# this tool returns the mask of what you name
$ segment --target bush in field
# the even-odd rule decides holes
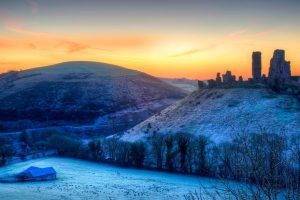
[[[30,146],[30,139],[26,130],[22,131],[22,132],[19,137],[19,142],[25,144],[26,146]]]
[[[1,139],[0,137],[0,156],[1,162],[0,160],[0,165],[5,165],[8,158],[9,159],[13,154],[13,150],[12,146],[9,142],[4,139]]]
[[[130,156],[131,148],[131,144],[127,142],[119,141],[117,144],[116,153],[116,157],[115,162],[120,165],[123,166],[128,166],[130,163]]]
[[[190,136],[188,134],[184,133],[178,133],[177,138],[176,137],[180,156],[180,165],[181,171],[186,173],[187,171],[187,165],[186,160],[187,156],[188,148],[190,144]]]
[[[169,171],[173,171],[175,168],[174,164],[174,160],[177,154],[177,152],[178,151],[174,150],[174,136],[170,135],[166,137],[164,141],[166,146],[166,167]]]
[[[104,148],[109,160],[112,161],[116,161],[116,157],[118,146],[119,140],[117,138],[113,137],[111,138],[107,138],[103,141],[104,143]]]
[[[48,141],[49,148],[57,150],[59,155],[66,156],[76,157],[78,156],[81,144],[79,141],[65,136],[55,134],[55,135],[50,136],[49,140]]]
[[[207,137],[203,136],[199,136],[195,141],[197,158],[197,173],[202,176],[205,176],[209,174],[208,171],[207,160],[208,148],[209,140]]]
[[[103,143],[99,140],[93,140],[95,141],[90,141],[88,145],[89,151],[91,152],[92,158],[95,161],[102,161],[104,158],[104,154],[102,144]]]
[[[130,158],[133,166],[137,167],[138,168],[142,168],[144,162],[146,149],[145,144],[141,142],[139,142],[131,144],[130,154]]]
[[[156,161],[156,168],[158,169],[162,169],[163,165],[163,157],[165,148],[164,143],[164,136],[160,134],[156,134],[151,138],[151,142],[152,152],[154,157]]]

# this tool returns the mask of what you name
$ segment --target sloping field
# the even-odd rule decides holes
[[[265,88],[254,89],[246,88],[233,88],[231,89],[207,89],[196,91],[184,99],[170,106],[164,110],[139,124],[128,131],[123,135],[122,139],[128,141],[144,140],[150,138],[156,133],[163,134],[182,132],[198,135],[204,135],[209,137],[212,141],[217,142],[229,141],[233,138],[234,134],[244,131],[251,133],[259,132],[263,130],[276,133],[284,133],[288,135],[292,135],[299,134],[300,128],[300,104],[299,99],[291,95],[277,94]]]
[[[145,199],[158,200],[184,199],[183,195],[191,191],[198,190],[200,185],[210,186],[217,183],[216,181],[197,177],[142,170],[120,168],[112,166],[73,159],[59,158],[47,158],[45,159],[33,160],[0,168],[0,176],[3,176],[19,172],[30,166],[43,167],[53,166],[58,173],[58,177],[57,181],[28,183],[0,184],[0,200],[30,200],[34,199],[45,200],[53,200],[60,199],[64,200],[71,199],[75,199],[104,200],[108,199],[127,200],[141,200]]]

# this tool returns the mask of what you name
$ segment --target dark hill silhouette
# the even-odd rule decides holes
[[[93,124],[96,120],[98,125],[105,126],[108,131],[113,124],[107,121],[108,117],[110,120],[113,113],[119,124],[114,124],[117,130],[123,130],[136,124],[185,96],[183,91],[175,87],[171,86],[156,78],[141,72],[113,65],[94,62],[80,62],[69,62],[43,67],[17,72],[12,72],[0,75],[0,118],[2,131],[20,130],[24,128],[28,128],[43,127],[51,125],[58,126],[62,125],[85,124]]]

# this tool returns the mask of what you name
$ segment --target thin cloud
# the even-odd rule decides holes
[[[37,49],[36,45],[32,43],[31,42],[28,46],[32,49]]]
[[[6,42],[3,44],[0,43],[0,47],[6,45],[10,45],[16,47],[25,47],[32,50],[49,51],[54,51],[63,52],[67,54],[71,54],[83,51],[89,50],[93,50],[95,52],[112,52],[125,50],[144,49],[149,47],[153,45],[158,42],[160,38],[154,36],[138,35],[112,35],[71,35],[67,37],[59,34],[31,30],[24,26],[25,22],[21,19],[17,18],[10,14],[4,12],[3,19],[5,29],[13,33],[19,34],[28,37],[26,38],[19,39],[17,43],[15,42]],[[16,39],[15,37],[11,36],[11,40]]]
[[[39,10],[39,5],[33,0],[26,0],[26,1],[29,5],[31,8],[32,13],[37,13]]]
[[[69,53],[73,53],[81,51],[87,49],[92,48],[88,45],[83,44],[67,41],[61,41],[63,42],[59,42],[56,46],[57,47],[65,47],[67,48],[67,52]]]
[[[216,47],[218,45],[212,45],[205,47],[201,48],[197,48],[191,49],[187,51],[182,52],[171,56],[172,57],[179,57],[191,55],[199,53],[205,52],[212,49]]]
[[[58,37],[55,35],[43,32],[33,31],[28,30],[24,28],[20,22],[15,21],[11,19],[7,19],[5,22],[6,29],[12,32],[26,35],[36,37],[56,38]]]
[[[241,30],[239,31],[234,32],[227,34],[229,35],[225,38],[228,40],[241,41],[252,41],[258,38],[269,36],[273,31],[269,31],[253,32],[249,32],[245,30]]]

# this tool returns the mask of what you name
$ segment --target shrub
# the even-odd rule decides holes
[[[95,161],[102,161],[103,159],[104,154],[102,144],[100,140],[96,140],[89,142],[88,146],[89,150],[92,155],[92,159]]]
[[[11,144],[7,141],[4,139],[0,139],[0,156],[1,160],[0,165],[5,165],[8,158],[12,157],[13,153],[13,149]]]
[[[75,157],[79,156],[78,155],[81,144],[79,141],[65,136],[55,134],[55,135],[50,136],[49,140],[48,141],[49,148],[57,150],[59,155],[66,156]]]
[[[141,142],[137,142],[139,143],[135,143],[131,144],[130,157],[133,166],[134,166],[138,168],[142,168],[143,166],[144,161],[145,157],[145,153],[146,149],[145,144]]]

